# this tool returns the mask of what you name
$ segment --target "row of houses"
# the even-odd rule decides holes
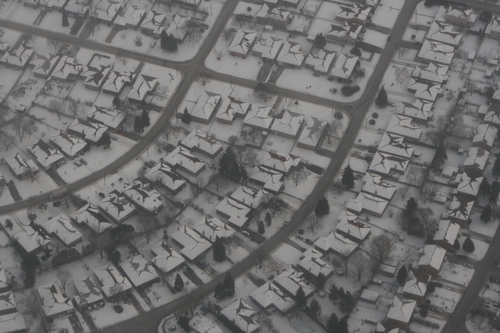
[[[23,333],[27,332],[26,325],[23,315],[17,310],[16,303],[13,293],[10,289],[9,283],[5,269],[0,265],[0,332],[6,332]]]

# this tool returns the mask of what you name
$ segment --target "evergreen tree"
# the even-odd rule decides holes
[[[347,315],[343,317],[342,317],[339,322],[337,329],[335,332],[336,333],[349,333],[348,322],[348,317]]]
[[[411,197],[410,197],[407,202],[405,208],[403,212],[404,217],[407,219],[408,219],[414,216],[417,210],[418,206],[418,204],[415,198]]]
[[[174,286],[174,290],[177,292],[181,292],[183,290],[184,286],[184,282],[180,275],[177,272],[175,279]]]
[[[500,191],[500,183],[497,181],[496,181],[492,184],[490,193],[489,202],[494,204],[497,202],[499,193]]]
[[[318,289],[321,290],[323,289],[326,282],[326,276],[321,272],[320,272],[317,277],[316,280],[316,284]]]
[[[342,176],[342,184],[343,188],[349,190],[353,188],[354,186],[354,176],[353,171],[348,164],[344,169]]]
[[[460,241],[459,243],[458,239],[456,239],[453,246],[455,250],[458,250],[456,251],[460,250]]]
[[[483,222],[487,223],[491,221],[491,219],[492,209],[490,204],[487,204],[483,210],[480,216],[480,218]]]
[[[329,333],[336,333],[336,331],[338,327],[339,321],[337,316],[333,311],[332,313],[328,320],[326,327],[326,332]]]
[[[495,178],[499,178],[497,177],[500,176],[500,158],[497,157],[495,160],[495,162],[492,168],[492,174]]]
[[[439,169],[444,162],[447,161],[448,157],[446,151],[446,150],[442,141],[440,141],[438,145],[433,159],[431,163],[431,168],[438,169]]]
[[[338,289],[334,284],[331,284],[328,296],[331,302],[335,304],[336,304],[343,294],[344,294],[343,289],[343,288]]]
[[[97,145],[105,147],[109,147],[111,144],[111,138],[108,132],[104,132],[100,139],[98,140]]]
[[[322,197],[318,202],[315,208],[315,212],[316,216],[321,217],[328,214],[329,212],[329,204],[327,199],[325,198],[327,197]]]
[[[177,318],[177,323],[181,329],[182,328],[185,332],[189,332],[190,330],[189,320],[186,316],[182,315],[179,315]]]
[[[428,309],[427,305],[423,304],[420,308],[419,313],[422,318],[426,318],[428,314]]]
[[[483,196],[481,197],[486,197],[490,195],[491,189],[490,185],[486,177],[485,176],[482,180],[482,181],[479,188],[479,195]]]
[[[192,116],[189,113],[187,109],[188,108],[185,108],[182,116],[181,121],[186,124],[190,124],[192,120]]]
[[[302,287],[301,288],[300,286],[295,295],[295,299],[298,306],[302,309],[307,305],[307,299],[304,291]]]
[[[119,108],[121,104],[121,100],[120,100],[119,96],[115,96],[112,101],[112,104],[117,108]]]
[[[265,229],[263,221],[259,220],[258,223],[258,230],[259,234],[263,234],[265,233]]]
[[[144,127],[146,127],[150,126],[150,120],[149,113],[145,110],[143,110],[141,115]]]
[[[69,26],[68,15],[67,17],[67,13],[63,8],[62,15],[62,25],[63,27],[67,27]]]
[[[354,55],[355,56],[361,57],[362,54],[360,49],[356,47],[354,47],[350,50],[350,54]]]
[[[326,45],[326,40],[325,36],[321,33],[317,34],[314,41],[314,45],[316,48],[323,49]]]
[[[272,222],[272,218],[270,213],[268,212],[267,212],[265,217],[265,221],[268,227],[269,226],[270,226]]]
[[[341,296],[339,307],[339,308],[341,312],[349,314],[353,310],[355,303],[355,301],[352,295],[348,290],[343,296],[342,298]]]
[[[218,283],[214,291],[214,296],[218,301],[222,300],[226,297],[225,294],[225,289],[223,284],[219,283]]]
[[[399,285],[404,285],[406,281],[408,274],[405,266],[403,265],[399,270],[397,276],[397,281]]]
[[[235,293],[235,283],[233,278],[230,272],[228,272],[225,277],[223,285],[224,285],[225,293],[226,293],[226,297],[233,297]]]
[[[143,120],[141,116],[135,116],[134,123],[134,131],[137,133],[142,133],[144,131],[144,127]]]
[[[383,108],[385,108],[388,104],[388,97],[386,92],[384,86],[382,86],[376,98],[375,102],[376,106]]]
[[[168,37],[166,33],[165,29],[163,29],[160,35],[160,46],[162,50],[167,50],[168,48]]]
[[[166,41],[167,43],[167,51],[173,52],[177,51],[178,46],[177,43],[176,39],[174,38],[172,34],[169,34],[167,37]]]
[[[224,177],[233,181],[238,182],[243,178],[246,177],[246,170],[238,164],[236,156],[233,151],[229,146],[222,156],[219,162],[219,174]]]
[[[313,298],[310,303],[307,309],[307,312],[312,318],[317,319],[321,316],[321,313],[322,309],[318,301],[314,298]]]
[[[468,253],[470,253],[474,252],[475,248],[475,246],[473,242],[470,237],[467,237],[464,241],[462,245],[463,250]]]
[[[213,244],[213,259],[218,262],[223,262],[226,258],[226,251],[224,243],[222,238],[216,236],[216,238]]]

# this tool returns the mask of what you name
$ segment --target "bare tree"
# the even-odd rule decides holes
[[[40,307],[33,289],[30,289],[25,297],[19,301],[20,308],[22,313],[34,316],[36,319],[38,316],[40,311]]]
[[[395,244],[395,241],[393,237],[386,234],[381,234],[374,237],[369,245],[368,250],[373,260],[373,269],[376,269],[387,259],[394,248]]]
[[[10,135],[10,134],[3,131],[1,132],[0,133],[0,141],[3,146],[5,151],[7,151],[14,145],[16,141],[14,137],[15,136]]]
[[[291,172],[289,178],[294,182],[295,186],[298,186],[299,182],[300,183],[307,178],[308,173],[306,168],[302,165],[301,166],[296,168]]]
[[[424,203],[431,200],[436,196],[439,191],[440,186],[434,183],[428,182],[426,182],[424,186],[421,189],[420,193],[420,197],[423,201]]]
[[[53,99],[49,102],[48,106],[50,110],[55,112],[57,115],[59,120],[61,120],[60,114],[63,113],[64,113],[65,109],[63,102],[57,99]]]
[[[64,269],[59,269],[56,274],[57,279],[60,281],[62,289],[65,290],[65,288],[67,284],[72,278],[73,274],[69,271]]]
[[[150,241],[154,235],[156,230],[157,230],[158,220],[156,217],[152,218],[151,217],[147,215],[142,215],[144,216],[140,220],[143,226],[144,237],[148,245]]]
[[[397,191],[401,199],[402,200],[404,201],[410,189],[410,186],[406,184],[404,185],[399,187]]]
[[[222,33],[222,36],[224,40],[228,41],[232,39],[234,35],[234,34],[233,30],[228,28],[229,29],[224,29]]]
[[[333,139],[337,137],[338,137],[338,132],[341,128],[342,127],[342,123],[338,120],[332,120],[328,125],[325,132],[325,136],[327,140],[328,144],[331,144]]]
[[[307,230],[311,232],[311,233],[315,234],[317,230],[321,228],[323,224],[321,219],[316,216],[316,214],[312,214],[306,219],[305,224],[306,231]]]
[[[197,80],[199,82],[204,86],[209,82],[209,77],[203,74],[199,74],[201,75],[198,75]]]
[[[215,186],[217,191],[219,191],[220,187],[225,185],[227,183],[224,177],[218,176],[220,175],[215,175],[214,179],[213,177],[213,182]]]
[[[168,98],[169,89],[167,85],[157,85],[152,95],[156,96],[163,100]]]
[[[237,145],[234,150],[238,164],[241,166],[254,166],[256,163],[257,155],[254,150],[245,146],[241,147]]]
[[[405,263],[407,263],[409,259],[410,259],[415,256],[418,252],[416,248],[414,246],[406,245],[404,249],[403,256]]]
[[[123,289],[123,285],[119,283],[115,283],[110,289],[109,292],[111,297],[115,297],[116,301],[117,301],[117,305],[119,305],[121,300],[120,294],[122,293]]]
[[[111,239],[108,233],[104,233],[93,237],[89,238],[93,245],[94,245],[100,256],[102,259],[104,256],[104,251],[111,243]]]
[[[36,124],[34,120],[28,117],[19,117],[12,123],[12,127],[18,137],[20,142],[22,142],[23,137],[24,139],[25,134],[27,134],[31,135],[32,132],[37,128]]]
[[[81,106],[80,108],[81,100],[82,99],[77,99],[70,97],[68,97],[66,101],[67,101],[68,105],[68,110],[72,115],[76,115],[80,112]]]
[[[357,279],[358,283],[362,283],[370,278],[371,274],[371,261],[362,251],[358,251],[348,260],[350,264],[350,271],[351,275]]]

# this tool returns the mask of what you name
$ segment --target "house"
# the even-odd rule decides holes
[[[393,301],[386,318],[388,326],[392,327],[396,327],[405,330],[407,330],[412,316],[414,311],[417,304],[417,301],[410,299],[401,298],[400,296],[396,295]]]
[[[113,300],[118,294],[129,291],[132,287],[132,285],[128,279],[124,276],[111,264],[107,264],[98,268],[93,271],[96,277],[102,291],[104,295],[109,301],[113,301]]]
[[[272,133],[277,135],[286,137],[292,139],[296,139],[302,126],[303,121],[305,117],[301,114],[293,112],[289,110],[283,110],[279,115],[275,117],[274,121],[270,129]]]
[[[56,65],[50,75],[52,78],[63,81],[73,80],[77,78],[84,69],[86,67],[75,58],[70,56],[62,56],[60,60]]]
[[[134,80],[136,76],[136,72],[126,71],[111,71],[109,75],[103,85],[103,91],[109,94],[116,95],[120,95],[125,86],[130,85]]]
[[[69,248],[82,241],[82,236],[80,232],[71,224],[71,220],[65,214],[61,214],[41,224],[41,227],[50,235],[57,237],[65,246]]]
[[[246,58],[256,39],[257,32],[253,31],[246,31],[240,28],[236,33],[231,42],[228,49],[230,54],[234,56],[240,57],[244,59]]]
[[[229,322],[224,324],[231,329],[231,324],[240,330],[245,333],[253,333],[259,331],[260,326],[256,320],[256,311],[246,302],[243,299],[239,298],[225,308],[220,311],[220,314]]]
[[[414,93],[416,98],[433,102],[439,97],[441,97],[443,93],[443,90],[441,86],[441,83],[433,82],[421,79],[422,78],[412,77],[409,82],[407,89],[410,92]]]
[[[137,3],[133,3],[124,11],[120,12],[118,17],[116,18],[114,22],[116,25],[123,26],[126,28],[130,28],[135,29],[141,24],[146,15],[146,9],[143,4]]]
[[[82,74],[85,78],[84,84],[86,88],[95,90],[99,90],[102,86],[106,80],[108,75],[112,68],[108,65],[104,65],[100,64],[95,67],[88,66],[86,70]]]
[[[10,49],[10,43],[6,41],[0,39],[0,52],[5,52]]]
[[[85,226],[96,233],[99,234],[113,227],[113,225],[102,213],[98,208],[98,207],[91,203],[87,203],[71,215],[72,220],[76,223],[82,226]]]
[[[368,193],[360,192],[356,198],[349,200],[346,209],[354,213],[359,214],[365,213],[373,215],[377,217],[381,217],[384,213],[389,203],[388,199],[381,198]]]
[[[500,105],[496,102],[489,104],[489,108],[487,105],[486,108],[486,112],[484,115],[484,122],[492,125],[496,127],[496,128],[500,128]],[[493,98],[495,100],[495,96],[499,96],[496,98],[500,98],[500,95],[497,94],[500,90],[496,90],[494,95]],[[496,99],[497,102],[499,100],[497,99]]]
[[[285,154],[280,152],[272,151],[267,151],[264,156],[261,162],[261,165],[268,167],[286,174],[288,174],[293,168],[298,166],[301,160],[301,158],[295,155],[289,154]]]
[[[0,264],[0,293],[3,293],[9,290],[10,289],[7,278],[5,269]]]
[[[405,298],[412,299],[418,302],[418,304],[422,304],[427,291],[427,286],[430,280],[431,276],[424,274],[415,274],[410,271],[409,277],[404,285],[403,290],[403,295]]]
[[[253,104],[244,119],[244,124],[257,129],[262,130],[267,130],[271,125],[274,119],[271,115],[272,111],[272,108],[268,106]]]
[[[379,296],[379,293],[375,292],[365,288],[362,292],[360,296],[359,300],[362,301],[372,304],[376,304],[378,300]]]
[[[480,147],[471,147],[468,152],[467,158],[465,160],[463,164],[463,168],[466,173],[471,177],[481,177],[488,161],[489,153],[488,151]]]
[[[223,151],[223,146],[220,142],[206,134],[206,133],[197,129],[193,129],[179,144],[184,147],[192,151],[196,151],[211,158],[216,158],[219,153]]]
[[[94,281],[89,275],[84,278],[78,279],[73,281],[74,286],[76,291],[75,295],[73,296],[73,300],[76,306],[80,311],[84,311],[92,309],[100,308],[104,306],[103,296],[98,286]]]
[[[336,52],[332,51],[326,51],[321,49],[314,53],[311,52],[305,62],[305,67],[314,71],[314,73],[321,75],[326,75],[331,69],[331,67],[335,58]]]
[[[115,189],[109,193],[108,197],[104,198],[98,205],[102,212],[106,216],[116,223],[121,223],[127,219],[135,213],[136,209],[125,196],[125,195]]]
[[[416,124],[414,124],[411,117],[400,115],[393,115],[386,130],[387,132],[402,136],[406,138],[411,141],[417,141],[420,139],[422,132],[422,128]]]
[[[164,30],[167,18],[166,12],[159,12],[152,9],[147,11],[144,17],[140,26],[142,31],[148,32],[155,37],[158,38],[160,37],[162,31]]]
[[[293,68],[301,68],[304,62],[307,57],[307,53],[302,50],[301,44],[291,41],[285,41],[281,50],[277,58],[278,64],[286,66]]]
[[[444,19],[448,22],[452,24],[461,26],[472,27],[477,19],[477,15],[473,9],[459,5],[454,5],[452,4],[446,8],[444,15]]]
[[[146,173],[145,177],[150,181],[160,185],[167,189],[170,193],[175,194],[182,190],[186,185],[186,180],[173,171],[171,167],[164,161],[157,164]]]
[[[386,199],[390,201],[396,192],[397,190],[397,186],[387,182],[379,175],[373,172],[368,171],[362,180],[365,182],[362,188],[362,192],[363,192]]]
[[[22,314],[18,312],[8,314],[4,315],[0,315],[0,333],[25,333],[27,332],[25,323],[24,318]]]
[[[249,219],[248,215],[252,209],[245,205],[240,203],[232,198],[226,197],[216,206],[216,211],[219,215],[228,220],[230,224],[239,229],[243,227],[247,223]]]
[[[40,302],[42,306],[43,312],[46,318],[54,318],[59,316],[68,314],[73,313],[74,309],[71,300],[64,291],[62,291],[58,280],[54,281],[54,282],[37,287],[37,290],[39,297]]]
[[[358,215],[353,213],[349,211],[344,211],[338,216],[339,221],[336,227],[336,232],[345,237],[356,242],[361,243],[368,237],[371,231],[371,227],[361,222]]]
[[[103,136],[108,130],[106,126],[93,122],[91,122],[77,118],[67,127],[67,132],[76,136],[84,139],[89,142],[97,145]]]
[[[461,195],[455,195],[449,207],[448,217],[452,222],[456,222],[462,227],[467,227],[469,223],[468,222],[469,218],[475,199]]]
[[[188,24],[191,20],[189,18],[180,16],[181,15],[176,14],[173,19],[173,22],[171,23],[170,24],[166,30],[166,34],[168,35],[172,35],[175,40],[179,43],[183,43],[188,33]]]
[[[230,96],[227,96],[222,103],[216,115],[216,120],[221,123],[228,124],[232,124],[235,118],[239,117],[244,118],[249,110],[250,110],[251,104],[238,98]]]
[[[477,132],[474,137],[472,141],[472,147],[478,147],[482,148],[487,151],[491,151],[495,141],[498,132],[497,128],[488,124],[480,124],[477,128]]]
[[[399,115],[407,116],[412,118],[414,122],[427,123],[427,121],[432,120],[433,116],[433,106],[434,102],[422,99],[416,99],[413,103],[405,102],[401,102],[396,112]]]
[[[320,251],[325,254],[333,253],[343,258],[348,259],[354,252],[358,248],[359,244],[351,239],[336,231],[332,231],[325,237],[319,237],[314,243],[314,247]],[[366,230],[358,230],[363,234]],[[358,235],[355,237],[362,237],[362,235]]]
[[[211,249],[212,245],[210,242],[203,238],[197,233],[188,227],[185,226],[178,231],[171,235],[171,240],[176,244],[181,247],[180,253],[188,260],[193,263],[197,259],[203,256]]]
[[[294,17],[292,13],[288,10],[279,7],[275,7],[270,9],[265,3],[257,13],[256,18],[258,24],[269,25],[279,28],[284,29],[291,23]]]
[[[179,169],[185,172],[194,177],[198,176],[206,167],[206,163],[200,159],[196,157],[187,149],[181,146],[179,146],[171,152],[164,160],[173,170]]]
[[[99,0],[92,5],[90,11],[88,15],[100,21],[110,24],[116,19],[119,13],[124,6],[124,2],[119,1],[115,0]]]
[[[229,196],[233,199],[253,209],[259,209],[260,205],[264,203],[267,199],[268,195],[262,190],[258,190],[242,185],[241,185]]]
[[[314,117],[307,117],[301,133],[297,142],[297,146],[303,148],[307,149],[314,150],[320,145],[324,138],[327,133],[327,130],[329,126],[328,121]]]
[[[426,36],[427,39],[430,40],[443,43],[450,45],[457,48],[460,44],[462,37],[462,33],[460,33],[456,27],[452,24],[435,20],[434,20]]]
[[[334,274],[334,270],[332,266],[321,259],[323,254],[314,248],[312,247],[305,251],[302,258],[301,256],[301,261],[298,263],[296,268],[302,271],[307,278],[313,281],[317,280],[319,274],[322,273],[327,279]]]
[[[41,78],[46,79],[50,76],[54,68],[62,56],[54,54],[44,55],[39,55],[35,53],[33,57],[32,57],[30,61],[30,65],[33,66],[33,75]]]
[[[364,25],[369,16],[372,11],[372,7],[362,4],[356,4],[356,3],[351,6],[340,4],[336,5],[333,15],[335,15],[335,19],[342,22],[345,21],[356,23],[362,25]]]
[[[493,17],[485,29],[485,35],[488,37],[493,39],[500,40],[500,17],[496,15],[493,15]]]
[[[405,142],[406,141],[404,137],[396,134],[386,132],[383,136],[378,147],[378,151],[402,157],[402,158],[411,159],[413,155],[414,148]]]
[[[480,185],[483,179],[483,177],[473,178],[469,177],[466,173],[463,173],[458,176],[457,177],[457,181],[459,181],[459,183],[457,187],[457,193],[460,195],[467,196],[471,198],[476,198],[478,194]]]
[[[330,79],[331,78],[344,80],[348,80],[351,76],[358,62],[359,58],[358,56],[351,55],[349,54],[347,55],[343,53],[339,53],[331,70],[329,74]]]
[[[69,0],[64,8],[65,11],[69,14],[71,14],[76,17],[83,17],[87,15],[89,13],[90,9],[90,1],[88,0]]]
[[[284,186],[283,182],[285,178],[285,174],[281,172],[268,167],[263,165],[255,166],[249,174],[249,182],[253,183],[263,187],[267,191],[274,194],[277,194],[283,190]]]
[[[154,214],[162,209],[163,205],[161,198],[161,194],[157,190],[153,189],[148,181],[144,179],[135,179],[132,185],[128,187],[123,190],[123,195],[128,199],[136,206],[141,209],[145,212],[150,214]]]
[[[200,235],[208,240],[212,243],[216,240],[217,237],[222,239],[226,239],[230,238],[234,234],[235,230],[217,218],[218,217],[205,216],[199,221],[193,225],[193,230],[197,232]]]
[[[30,48],[26,48],[24,45],[20,45],[15,49],[11,50],[7,50],[0,59],[0,63],[12,68],[17,69],[25,69],[29,63],[31,58],[34,53],[34,50]]]
[[[126,114],[116,109],[115,109],[94,105],[89,113],[87,113],[87,121],[92,122],[106,126],[110,130],[115,132],[121,129],[126,117]]]
[[[427,81],[443,84],[447,82],[449,66],[432,62],[431,62],[425,67],[416,66],[411,76],[422,80]]]
[[[29,177],[33,177],[39,170],[38,166],[34,162],[34,161],[30,159],[26,159],[18,153],[14,154],[16,155],[5,158],[6,163],[11,172],[15,175],[17,179],[21,180]]]
[[[41,139],[39,139],[38,142],[32,145],[28,146],[27,150],[42,167],[42,168],[46,170],[56,166],[60,161],[64,159],[64,156],[56,149],[51,147],[45,142]]]
[[[369,168],[372,171],[379,174],[387,176],[394,172],[403,173],[406,171],[409,161],[408,159],[397,156],[390,154],[379,152],[377,152],[373,158],[372,162]]]
[[[314,287],[310,285],[309,281],[305,278],[303,273],[293,268],[288,268],[281,273],[274,279],[274,283],[282,289],[286,293],[291,297],[295,297],[296,293],[301,287],[304,292],[307,299],[314,294]]]
[[[417,56],[417,61],[422,61],[420,62],[427,63],[434,62],[450,66],[454,56],[455,50],[453,46],[439,42],[433,41],[426,39],[423,43],[421,48]]]
[[[69,134],[63,130],[59,130],[57,133],[49,138],[49,142],[54,146],[60,151],[68,158],[73,159],[83,152],[88,148],[88,143],[78,137]]]
[[[252,51],[252,55],[260,57],[266,62],[274,62],[277,56],[281,50],[283,46],[284,42],[283,40],[277,37],[272,36],[264,37],[261,35],[254,44]]]
[[[250,298],[257,304],[264,309],[270,311],[276,309],[282,314],[286,314],[295,305],[295,301],[290,297],[285,294],[274,282],[266,282],[266,283],[254,291],[250,294]]]
[[[418,263],[418,267],[419,271],[420,271],[433,276],[437,276],[440,270],[446,254],[446,250],[436,245],[425,245],[423,253]]]
[[[148,75],[144,74],[140,74],[137,78],[130,91],[127,96],[129,100],[137,102],[141,102],[155,90],[159,82],[158,78]]]
[[[158,281],[159,281],[159,277],[151,263],[148,262],[143,256],[139,254],[132,258],[121,263],[120,266],[135,288],[145,288],[149,286]]]
[[[189,113],[194,121],[197,121],[202,123],[207,124],[211,121],[213,115],[217,110],[217,109],[220,104],[221,100],[221,95],[205,91],[203,91],[197,103],[193,109]],[[178,112],[178,118],[180,115]]]
[[[158,271],[164,274],[168,274],[176,269],[182,265],[185,261],[184,257],[180,255],[177,251],[173,250],[168,243],[164,240],[163,240],[156,244],[151,247],[151,251],[154,256],[151,262],[155,267]]]
[[[193,329],[194,332],[199,333],[223,333],[223,332],[217,324],[216,324],[211,320],[204,316],[200,314],[196,314],[189,322],[189,326]]]
[[[18,245],[17,249],[24,254],[32,254],[37,253],[49,247],[51,240],[48,234],[40,227],[32,223],[28,224],[24,224],[15,218],[8,218],[0,222],[0,224],[7,235],[14,243]]]
[[[201,0],[176,0],[173,2],[175,2],[183,6],[189,7],[192,8],[197,8],[200,4],[203,1]]]
[[[348,21],[344,21],[342,22],[335,23],[330,23],[330,28],[324,32],[325,37],[329,42],[336,43],[354,45],[356,44],[358,37],[361,32],[364,26],[354,22]]]
[[[16,305],[16,303],[12,292],[11,291],[7,291],[7,292],[0,293],[0,316],[17,312]]]
[[[441,247],[450,252],[454,252],[454,244],[458,237],[460,229],[460,225],[449,220],[441,220],[438,225],[438,229],[435,234],[433,239],[433,243]]]

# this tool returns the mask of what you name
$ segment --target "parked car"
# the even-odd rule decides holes
[[[82,164],[78,161],[76,160],[72,162],[74,163],[73,164],[77,166],[77,167],[81,167]]]
[[[87,165],[86,159],[85,161],[82,157],[80,160],[81,164],[86,165]]]

